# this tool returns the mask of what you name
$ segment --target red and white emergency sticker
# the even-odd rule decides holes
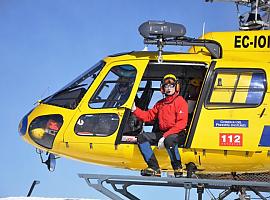
[[[243,137],[242,133],[220,133],[219,136],[219,145],[222,146],[242,146],[243,144]]]

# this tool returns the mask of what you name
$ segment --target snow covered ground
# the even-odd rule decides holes
[[[0,200],[93,200],[95,199],[90,199],[74,198],[51,198],[47,197],[49,198],[41,197],[8,197],[6,198],[0,198]]]

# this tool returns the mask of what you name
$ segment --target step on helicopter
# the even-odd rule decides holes
[[[241,176],[245,180],[255,180],[259,176],[270,182],[270,93],[268,83],[270,79],[270,32],[269,28],[270,8],[270,0],[234,0],[238,9],[243,6],[250,6],[250,11],[239,16],[240,31],[226,32],[213,32],[204,34],[198,39],[187,37],[184,25],[162,21],[148,21],[139,26],[139,31],[144,39],[144,45],[157,45],[157,51],[136,51],[111,55],[103,59],[58,91],[39,102],[37,106],[22,118],[19,127],[20,134],[25,141],[36,147],[43,163],[47,164],[49,170],[53,171],[55,167],[55,161],[58,156],[71,158],[86,162],[134,170],[140,170],[146,166],[137,145],[137,136],[142,130],[151,131],[158,129],[156,122],[142,123],[132,114],[131,109],[134,101],[138,107],[144,110],[150,109],[162,96],[160,92],[160,81],[164,75],[171,73],[176,75],[181,85],[180,95],[188,102],[188,124],[186,128],[186,139],[178,146],[186,172],[189,178],[192,174],[205,178],[221,178]],[[154,144],[152,148],[156,155],[162,171],[168,172],[172,171],[169,158],[165,150],[160,150]],[[164,51],[164,46],[189,46],[188,52],[178,52]],[[43,151],[48,153],[48,159],[44,161],[42,155]]]

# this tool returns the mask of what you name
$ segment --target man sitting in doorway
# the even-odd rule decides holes
[[[165,147],[170,157],[172,168],[174,169],[174,173],[175,177],[181,177],[183,173],[181,159],[178,149],[178,145],[180,137],[183,137],[183,134],[179,134],[186,128],[188,117],[188,107],[187,103],[182,96],[179,96],[180,89],[180,85],[175,75],[171,74],[167,74],[163,79],[161,85],[161,92],[166,96],[156,103],[153,108],[147,111],[143,111],[134,104],[133,103],[132,111],[135,116],[141,120],[145,122],[151,122],[158,118],[159,122],[159,126],[160,132],[143,132],[138,135],[138,145],[144,159],[148,166],[147,168],[141,171],[141,175],[146,176],[161,176],[161,171],[157,160],[151,148],[151,144],[155,144],[158,143],[159,148]]]

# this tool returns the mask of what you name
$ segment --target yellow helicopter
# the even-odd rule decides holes
[[[139,29],[146,45],[157,45],[158,51],[142,51],[123,53],[109,56],[103,59],[54,94],[40,101],[36,107],[23,117],[19,126],[19,131],[23,139],[38,149],[49,153],[48,161],[41,161],[47,164],[49,170],[54,170],[56,155],[93,163],[122,168],[137,170],[145,167],[145,163],[137,145],[137,136],[142,130],[152,131],[157,129],[156,122],[142,124],[132,113],[131,108],[134,101],[138,107],[144,110],[151,108],[162,96],[160,92],[160,81],[164,75],[171,73],[177,76],[181,86],[180,93],[188,103],[189,111],[189,118],[186,130],[186,140],[181,142],[179,150],[188,174],[195,173],[200,175],[215,174],[263,174],[270,177],[270,91],[268,84],[270,77],[270,30],[266,30],[270,23],[261,19],[258,13],[254,14],[254,9],[269,12],[269,1],[243,1],[237,0],[237,4],[251,4],[252,10],[245,21],[243,16],[240,28],[247,31],[223,32],[213,32],[204,34],[198,39],[190,38],[185,36],[186,31],[184,25],[160,21],[149,21],[142,24]],[[158,149],[156,145],[152,147],[163,171],[172,171],[169,158],[165,150]],[[187,52],[166,52],[163,48],[168,45],[185,46],[191,47]]]

